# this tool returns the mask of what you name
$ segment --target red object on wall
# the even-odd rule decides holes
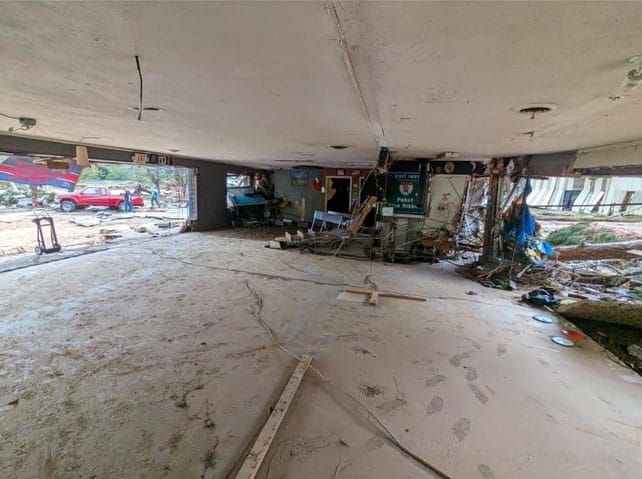
[[[313,188],[318,191],[321,190],[322,184],[321,179],[319,176],[315,176],[313,179]]]

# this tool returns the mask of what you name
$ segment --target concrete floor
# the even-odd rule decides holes
[[[639,478],[642,467],[642,378],[613,362],[590,340],[568,350],[553,344],[549,339],[560,327],[530,320],[536,310],[516,304],[518,294],[489,290],[456,275],[451,264],[402,266],[378,264],[265,249],[262,242],[219,237],[214,234],[186,234],[117,248],[0,275],[0,461],[3,478],[224,478],[259,427],[294,367],[294,360],[274,345],[256,319],[259,314],[287,347],[298,353],[315,351],[314,365],[339,386],[364,401],[404,443],[455,478]],[[300,395],[278,435],[261,477],[272,478],[402,478],[435,477],[391,446],[350,400],[308,372]],[[344,285],[362,286],[367,275],[382,289],[427,295],[427,303],[383,298],[376,307],[336,298]]]

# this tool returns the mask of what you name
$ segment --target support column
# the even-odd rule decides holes
[[[489,180],[489,195],[486,212],[484,226],[484,233],[482,255],[479,262],[483,265],[491,263],[498,256],[500,252],[501,216],[501,209],[500,204],[501,200],[502,178],[497,162],[501,160],[494,159],[491,168],[491,174]]]
[[[204,161],[180,159],[175,162],[175,166],[183,166],[197,168],[197,215],[198,219],[192,224],[193,231],[206,231],[226,226],[227,191],[226,182],[227,172],[235,169],[223,164]]]

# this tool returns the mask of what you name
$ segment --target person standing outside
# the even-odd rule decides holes
[[[154,185],[151,189],[151,206],[153,210],[155,204],[159,209],[161,207],[159,201],[159,193],[156,187]]]
[[[126,189],[124,195],[124,211],[129,213],[132,209],[131,194],[129,190],[130,189]]]

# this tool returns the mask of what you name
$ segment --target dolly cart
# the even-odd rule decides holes
[[[34,210],[35,218],[31,220],[36,224],[37,230],[37,241],[38,245],[34,248],[35,253],[39,255],[58,252],[62,249],[58,241],[54,225],[54,218],[51,217],[47,211],[40,209]],[[44,233],[48,227],[51,247],[47,247]]]

